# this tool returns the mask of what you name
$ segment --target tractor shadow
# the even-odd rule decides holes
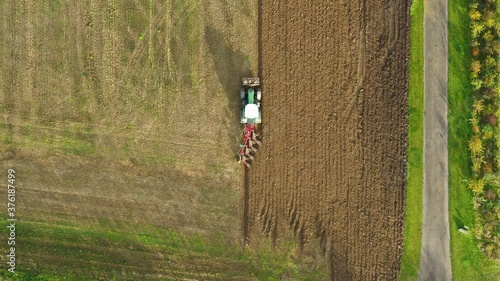
[[[205,39],[208,45],[208,48],[213,60],[216,74],[219,81],[222,86],[227,97],[228,102],[226,116],[224,123],[231,141],[235,143],[235,149],[237,149],[237,145],[241,133],[240,116],[240,97],[239,93],[241,86],[241,78],[245,76],[253,76],[250,63],[247,56],[243,53],[233,49],[230,43],[220,31],[211,26],[205,26]]]
[[[247,56],[240,51],[234,50],[229,41],[225,38],[223,33],[211,26],[205,26],[205,41],[207,42],[208,48],[213,60],[216,74],[219,82],[222,86],[227,99],[226,115],[222,124],[229,139],[229,143],[234,143],[234,151],[235,157],[238,152],[241,139],[242,126],[240,122],[241,101],[240,98],[241,78],[245,76],[253,76],[250,63]],[[249,170],[245,166],[243,173],[244,177],[242,205],[243,206],[242,223],[242,250],[248,242],[249,225],[248,220]]]

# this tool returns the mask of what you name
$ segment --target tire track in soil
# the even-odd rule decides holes
[[[262,134],[264,142],[253,166],[244,176],[244,241],[251,243],[263,235],[271,238],[273,243],[291,232],[295,237],[301,250],[319,242],[329,261],[330,280],[392,280],[398,276],[402,251],[406,169],[409,18],[409,1],[317,1],[313,0],[291,1],[258,1],[259,72],[263,83],[263,121]]]

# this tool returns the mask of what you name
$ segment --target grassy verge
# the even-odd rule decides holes
[[[469,24],[467,11],[470,0],[450,0],[449,5],[449,88],[448,92],[449,114],[448,118],[449,126],[449,204],[452,272],[454,280],[499,280],[492,276],[500,271],[498,267],[487,261],[479,250],[475,239],[472,234],[466,236],[457,231],[463,226],[474,226],[473,196],[468,187],[468,181],[471,177],[470,162],[471,164],[467,143],[470,138],[470,109],[472,105],[472,90],[469,73],[471,58]]]
[[[409,125],[408,174],[408,179],[406,202],[406,215],[404,239],[404,251],[402,261],[402,265],[399,280],[416,280],[418,276],[418,272],[420,260],[420,254],[422,230],[422,219],[423,157],[423,47],[423,1],[419,0],[415,0],[412,5],[411,11],[410,52],[410,75],[409,106],[410,110]]]

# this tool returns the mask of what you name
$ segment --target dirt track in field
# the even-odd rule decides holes
[[[260,67],[263,84],[263,144],[248,175],[247,214],[247,238],[250,244],[266,233],[274,242],[292,231],[302,249],[319,242],[329,260],[331,280],[393,280],[397,278],[402,254],[406,177],[408,61],[409,51],[409,13],[410,1],[346,1],[282,1],[260,1]]]

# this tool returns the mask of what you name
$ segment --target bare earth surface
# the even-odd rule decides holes
[[[409,13],[410,1],[279,1],[261,1],[260,11],[261,45],[261,74],[263,82],[263,144],[247,177],[248,185],[247,212],[248,240],[250,245],[265,233],[273,242],[293,232],[302,250],[310,252],[319,241],[321,249],[329,258],[331,280],[393,280],[397,278],[402,252],[406,179],[406,159],[408,114],[407,95],[408,87]]]
[[[447,91],[448,55],[447,10],[448,4],[446,0],[424,2],[424,36],[425,40],[424,57],[424,91],[425,101],[424,133],[425,137],[424,160],[424,196],[421,259],[419,273],[419,280],[451,280],[450,241],[448,207],[448,154]]]

